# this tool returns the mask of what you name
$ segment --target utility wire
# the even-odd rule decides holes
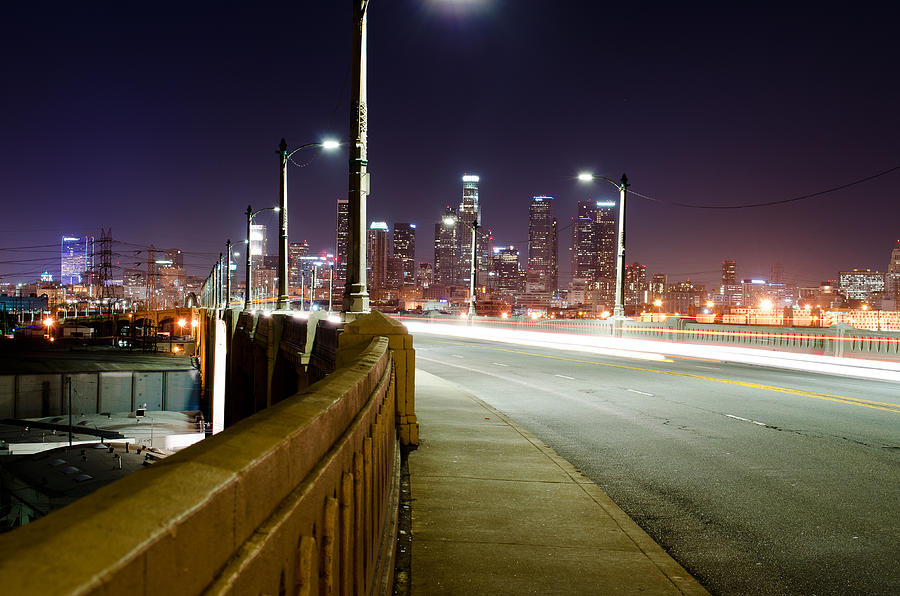
[[[869,176],[838,186],[817,192],[796,197],[772,201],[757,203],[737,205],[705,205],[691,204],[669,201],[665,201],[655,198],[633,191],[629,191],[629,193],[654,202],[688,208],[703,209],[740,209],[772,206],[805,200],[844,189],[867,182],[874,179],[884,176],[895,171],[900,170],[900,165],[898,165]]]

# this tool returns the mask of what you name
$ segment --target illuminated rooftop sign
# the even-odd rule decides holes
[[[462,178],[463,182],[479,182],[479,176],[475,175],[464,175]]]
[[[612,207],[616,206],[616,202],[615,201],[611,201],[607,200],[609,201],[597,201],[596,204],[597,207]]]
[[[373,221],[370,225],[370,229],[375,230],[382,230],[387,231],[388,229],[386,222],[382,221]]]

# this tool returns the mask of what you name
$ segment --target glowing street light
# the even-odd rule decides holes
[[[625,216],[626,190],[629,185],[627,177],[624,172],[619,183],[607,177],[584,172],[578,174],[578,181],[588,182],[595,180],[603,180],[617,187],[620,193],[618,216],[618,244],[616,274],[616,286],[615,303],[613,313],[613,318],[624,318],[624,278],[625,256]]]
[[[765,311],[763,312],[768,312],[772,310],[774,306],[772,300],[768,299],[764,299],[760,301],[759,306],[760,310]]]
[[[280,232],[279,255],[279,284],[277,304],[276,309],[289,309],[290,305],[288,291],[288,251],[287,164],[293,154],[305,148],[316,147],[331,151],[338,148],[340,143],[333,140],[327,140],[320,142],[304,144],[290,151],[285,139],[282,137],[278,149],[280,160],[280,209],[279,214]]]
[[[269,210],[276,212],[280,212],[281,208],[276,206],[270,207],[266,207],[254,212],[249,204],[246,211],[247,221],[247,233],[245,242],[247,246],[246,255],[246,267],[245,280],[246,284],[244,308],[246,310],[250,308],[252,301],[252,290],[251,281],[252,277],[251,268],[251,229],[253,218],[260,213]]]

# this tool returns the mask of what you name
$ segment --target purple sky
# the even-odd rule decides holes
[[[460,202],[462,173],[480,174],[484,221],[500,243],[525,247],[530,196],[552,194],[562,228],[568,224],[578,200],[614,197],[612,186],[582,186],[573,176],[583,168],[617,179],[626,172],[635,191],[669,202],[728,206],[784,199],[832,188],[900,165],[900,82],[894,21],[875,4],[857,3],[852,14],[819,6],[808,9],[665,6],[614,7],[598,2],[523,0],[468,0],[451,9],[437,0],[372,0],[369,11],[370,218],[418,223],[418,259],[432,260],[432,229],[445,204]],[[111,228],[116,241],[182,248],[193,272],[206,274],[227,239],[243,240],[246,204],[259,208],[277,203],[278,165],[275,149],[282,136],[292,147],[330,136],[347,138],[351,2],[155,3],[138,8],[120,3],[16,4],[5,7],[0,30],[2,93],[0,97],[0,177],[2,249],[18,246],[50,247],[0,252],[2,282],[30,278],[45,267],[58,273],[57,245],[60,234],[99,233],[101,227]],[[697,210],[634,199],[629,202],[627,258],[678,280],[715,281],[723,258],[737,259],[739,277],[766,277],[776,261],[790,280],[811,285],[851,267],[884,269],[900,230],[899,171],[845,190],[782,206],[735,210]],[[315,158],[306,168],[290,168],[290,240],[308,239],[314,250],[334,248],[334,201],[347,195],[347,153],[300,155]],[[560,233],[561,270],[567,271],[570,230]],[[130,245],[116,244],[123,265],[139,260]]]

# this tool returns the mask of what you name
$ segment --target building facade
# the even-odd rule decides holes
[[[551,295],[556,295],[559,289],[558,280],[558,251],[557,222],[553,210],[553,196],[539,195],[532,198],[529,209],[529,232],[527,272],[535,277],[543,287],[543,291]]]
[[[62,236],[61,245],[60,283],[64,285],[81,284],[85,277],[85,274],[92,271],[94,267],[94,236],[88,236],[76,237],[72,236]]]

